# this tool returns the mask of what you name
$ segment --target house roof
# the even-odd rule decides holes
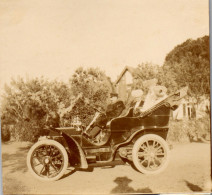
[[[141,70],[137,68],[129,67],[131,66],[126,66],[118,77],[116,81],[115,80],[115,85],[118,84],[121,79],[128,70],[132,75],[134,77],[142,77]]]

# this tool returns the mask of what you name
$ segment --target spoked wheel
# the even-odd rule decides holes
[[[50,181],[58,180],[58,179],[62,177],[68,166],[68,157],[67,153],[65,149],[60,143],[53,140],[41,140],[43,141],[39,141],[32,146],[28,153],[27,158],[27,165],[30,172],[37,178],[41,180]]]
[[[145,174],[156,174],[162,171],[167,167],[169,159],[169,148],[165,140],[159,136],[157,135],[152,134],[148,134],[139,138],[135,143],[133,147],[132,154],[133,163],[138,170],[139,171]]]

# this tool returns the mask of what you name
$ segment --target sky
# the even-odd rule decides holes
[[[151,62],[155,64],[162,65],[167,54],[177,45],[182,43],[190,38],[195,39],[209,34],[209,17],[208,0],[88,0],[0,0],[0,88],[5,83],[18,76],[27,77],[36,77],[43,76],[50,79],[55,79],[67,81],[78,66],[92,67],[98,67],[106,73],[114,81],[126,65],[134,67],[144,62]]]

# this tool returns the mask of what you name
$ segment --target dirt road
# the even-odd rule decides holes
[[[134,170],[131,166],[125,165],[120,165],[113,168],[96,168],[91,172],[85,172],[79,171],[71,173],[70,169],[63,178],[55,182],[42,182],[31,176],[26,167],[26,156],[29,148],[23,143],[12,143],[8,144],[2,144],[2,160],[3,182],[3,186],[4,194],[93,194],[128,193],[156,193],[199,192],[204,192],[208,193],[211,191],[210,166],[210,144],[200,143],[176,144],[171,151],[170,163],[166,170],[158,175],[148,176],[142,174]]]

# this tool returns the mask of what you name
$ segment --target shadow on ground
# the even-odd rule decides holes
[[[27,146],[25,147],[20,147],[16,149],[15,148],[16,152],[11,154],[5,153],[2,154],[2,169],[7,168],[7,170],[11,173],[17,172],[18,171],[23,172],[23,173],[27,171],[27,163],[26,165],[27,152],[29,151],[30,147],[31,146]]]
[[[194,192],[201,192],[204,190],[202,188],[197,185],[195,185],[185,180],[186,181],[184,181],[189,189]]]
[[[149,188],[148,187],[140,189],[136,189],[136,190],[133,188],[129,186],[129,184],[132,180],[125,176],[126,177],[117,177],[114,181],[117,185],[113,190],[112,188],[111,193],[152,193],[152,190]]]
[[[75,170],[68,170],[68,173],[64,174],[60,179],[61,180],[75,173],[77,171]]]

